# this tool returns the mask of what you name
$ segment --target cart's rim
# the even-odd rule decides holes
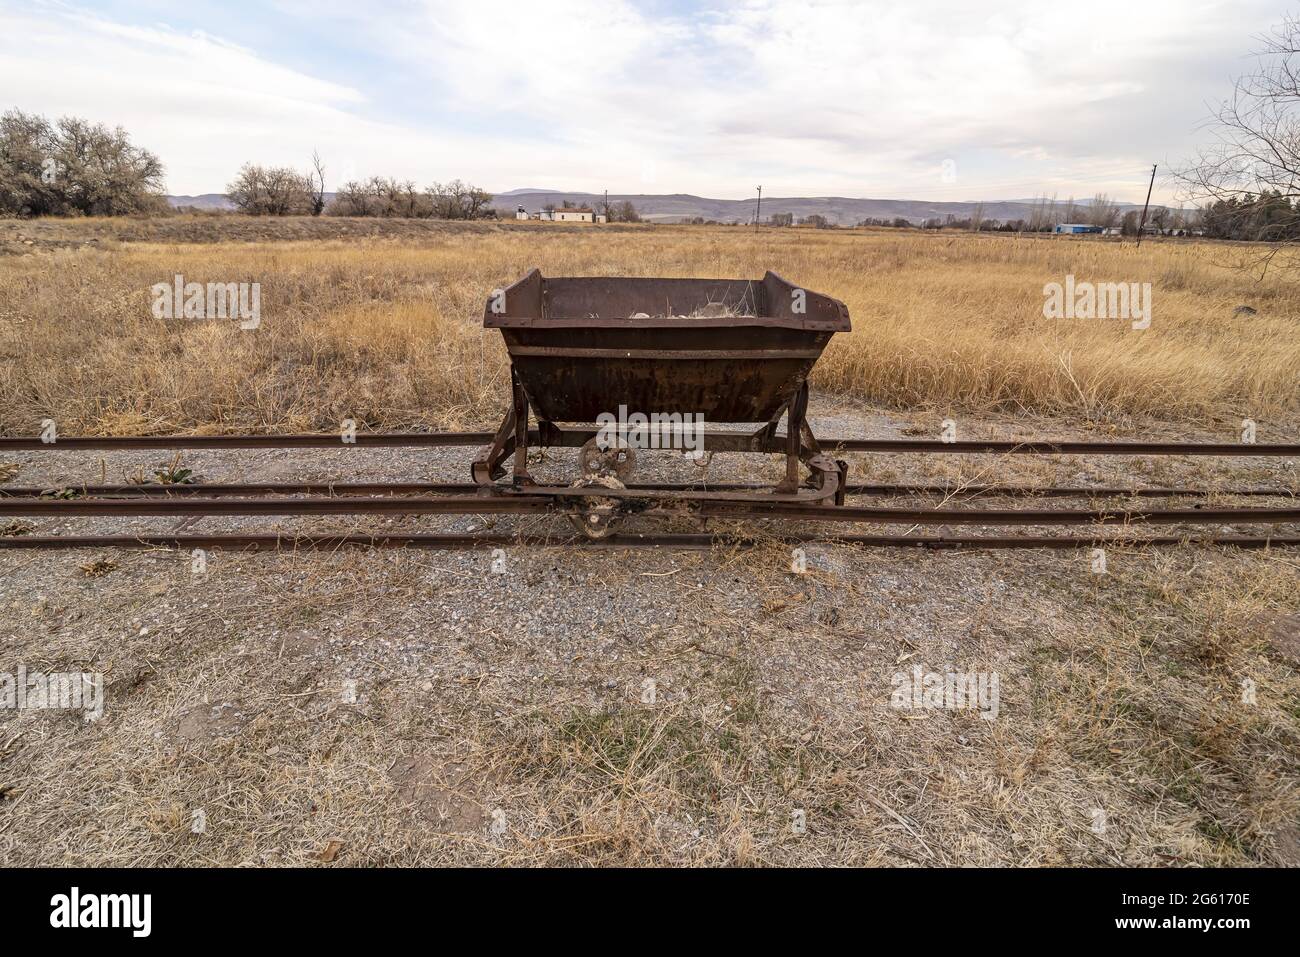
[[[776,328],[822,332],[850,332],[851,324],[847,307],[842,301],[791,282],[769,270],[761,279],[685,277],[619,277],[597,276],[545,277],[536,267],[505,289],[494,291],[485,304],[483,328],[612,329],[685,329]],[[553,306],[547,296],[547,284],[574,281],[625,281],[638,284],[660,284],[667,287],[688,284],[745,284],[767,290],[780,289],[782,297],[787,291],[803,293],[808,309],[802,314],[722,316],[618,315],[608,316],[547,314]],[[527,302],[535,301],[537,307],[520,309],[515,304],[521,299]],[[503,301],[508,306],[503,310],[498,308]]]

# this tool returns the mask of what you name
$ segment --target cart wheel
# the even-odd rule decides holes
[[[581,448],[579,460],[583,478],[596,478],[602,476],[612,475],[622,482],[627,480],[634,471],[636,462],[635,450],[631,447],[613,448],[601,450],[593,437]]]
[[[621,521],[622,515],[618,498],[608,497],[591,497],[577,500],[577,504],[567,510],[566,514],[570,522],[585,537],[591,539],[601,539],[610,535]],[[623,482],[611,476],[599,476],[594,478],[576,481],[570,486],[576,488],[624,488]]]

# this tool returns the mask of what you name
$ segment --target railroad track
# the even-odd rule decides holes
[[[0,437],[0,451],[212,449],[258,449],[479,447],[492,442],[493,432],[432,432],[428,433],[357,433],[346,440],[338,434],[117,436],[109,437],[59,437],[50,443],[34,437]],[[914,439],[839,439],[820,439],[826,451],[959,454],[965,453],[1108,455],[1177,455],[1243,457],[1300,456],[1300,444],[1271,444],[1001,440],[947,441]],[[529,444],[537,445],[549,438],[549,444],[576,448],[598,435],[597,429],[558,427],[545,434],[539,429],[528,429]],[[705,451],[752,451],[750,433],[709,431],[702,436]],[[763,451],[780,452],[787,437],[776,433]]]
[[[191,516],[422,515],[475,514],[546,515],[562,507],[562,499],[572,496],[566,494],[525,496],[508,493],[487,497],[477,495],[415,496],[381,496],[221,498],[149,496],[115,498],[72,498],[0,497],[0,516],[46,517],[95,516]],[[919,525],[1055,525],[1221,523],[1271,524],[1300,522],[1300,507],[1181,508],[1129,510],[1083,509],[969,509],[807,505],[786,502],[762,503],[696,500],[683,509],[641,510],[642,515],[708,519],[798,519],[803,521]]]
[[[613,490],[591,487],[482,485],[469,483],[371,482],[258,483],[212,484],[90,484],[59,487],[0,487],[0,517],[49,518],[122,517],[232,517],[486,515],[544,516],[570,513],[592,501],[611,501],[639,516],[697,523],[702,529],[709,521],[906,526],[906,533],[868,535],[836,531],[798,532],[764,525],[757,534],[734,531],[654,534],[612,534],[596,539],[568,536],[412,533],[354,534],[326,533],[39,535],[0,535],[0,548],[23,549],[97,547],[283,549],[333,549],[350,546],[455,549],[544,546],[705,548],[720,544],[796,543],[829,540],[870,547],[909,546],[936,549],[985,548],[1063,548],[1200,544],[1253,548],[1299,546],[1300,515],[1296,491],[1278,487],[1043,487],[1003,485],[846,484],[835,503],[767,492],[765,486],[737,483],[679,485],[635,483]],[[491,433],[360,433],[346,443],[337,435],[263,435],[72,437],[49,443],[33,438],[0,437],[0,451],[189,449],[404,448],[484,445]],[[822,448],[844,452],[1261,457],[1300,455],[1300,445],[1114,442],[867,440],[823,440]],[[947,501],[977,498],[1202,499],[1214,496],[1272,497],[1285,505],[1089,508],[947,508]],[[913,534],[913,529],[950,527],[1122,526],[1122,533],[983,535]],[[724,451],[770,451],[785,444],[783,435],[762,439],[742,433],[709,433],[704,447]],[[1132,535],[1133,526],[1271,526],[1258,535],[1220,534]],[[933,507],[847,504],[845,498],[941,497]],[[553,427],[544,437],[550,444],[574,447],[591,439],[591,430]]]
[[[411,482],[372,483],[340,481],[336,482],[284,483],[240,482],[236,483],[170,484],[165,483],[0,487],[0,499],[54,497],[221,497],[266,494],[291,495],[420,495],[473,494],[479,487],[470,483],[433,483]],[[1300,492],[1280,487],[1232,487],[1214,488],[1176,487],[1094,487],[1024,486],[985,484],[955,485],[921,484],[850,484],[845,487],[848,496],[902,497],[907,496],[941,496],[951,498],[991,497],[1094,498],[1201,498],[1213,496],[1300,498]],[[631,483],[628,489],[666,491],[761,491],[767,487],[756,483]]]
[[[0,548],[45,550],[78,548],[197,549],[332,551],[348,547],[385,548],[417,548],[439,550],[485,550],[514,547],[573,547],[598,549],[657,548],[676,550],[703,550],[718,547],[746,547],[816,543],[835,543],[865,547],[912,547],[930,550],[1015,549],[1039,549],[1060,550],[1103,547],[1215,546],[1254,549],[1300,546],[1300,536],[1165,536],[1131,537],[1034,536],[806,535],[745,536],[706,534],[617,534],[601,539],[561,536],[408,533],[281,535],[273,534],[67,535],[0,538]]]

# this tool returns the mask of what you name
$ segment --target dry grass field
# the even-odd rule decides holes
[[[505,379],[504,350],[478,326],[485,295],[537,266],[550,275],[760,276],[766,267],[848,303],[856,330],[835,340],[817,370],[815,388],[895,408],[936,412],[1058,414],[1122,429],[1147,418],[1235,432],[1244,416],[1258,421],[1262,435],[1293,422],[1300,407],[1300,289],[1280,273],[1258,278],[1229,268],[1240,250],[1203,244],[1147,242],[1139,252],[1130,243],[919,233],[682,227],[601,228],[423,225],[326,220],[248,221],[233,217],[176,217],[149,230],[147,221],[1,225],[0,281],[0,429],[11,434],[35,431],[43,418],[55,418],[64,434],[201,430],[334,430],[345,416],[374,429],[496,424]],[[230,323],[154,319],[148,289],[178,274],[188,281],[261,283],[263,326],[253,335]],[[1069,275],[1095,282],[1150,282],[1153,302],[1151,328],[1135,331],[1123,320],[1044,319],[1043,286]],[[1233,315],[1238,305],[1251,305],[1255,315]]]
[[[60,712],[0,712],[0,863],[47,865],[693,864],[1300,865],[1300,555],[1284,551],[1111,549],[1108,575],[1091,575],[1083,553],[872,551],[828,544],[810,549],[808,576],[792,575],[783,548],[689,553],[511,550],[508,575],[491,575],[488,556],[366,551],[215,556],[203,577],[175,552],[0,553],[0,664],[105,673],[106,716],[92,725]],[[478,327],[486,294],[536,266],[551,275],[760,276],[766,268],[847,302],[855,325],[818,363],[812,416],[821,434],[917,435],[956,415],[964,437],[1128,435],[1234,441],[1244,417],[1257,421],[1260,441],[1295,442],[1300,418],[1300,294],[1294,281],[1233,271],[1234,247],[1170,242],[1131,244],[1006,236],[688,227],[575,227],[179,217],[150,221],[0,222],[0,434],[35,434],[52,417],[63,434],[334,430],[344,417],[372,429],[493,427],[507,394],[504,346]],[[1100,460],[852,456],[862,480],[1260,485],[1300,488],[1295,462]],[[197,453],[185,461],[207,480],[466,480],[466,450],[354,451]],[[190,281],[261,282],[262,327],[242,332],[234,321],[155,320],[148,287],[178,274]],[[1000,715],[890,708],[891,678],[916,666],[1000,674]],[[1043,319],[1043,284],[1076,279],[1152,283],[1153,322]],[[47,451],[0,460],[0,483],[54,485],[127,473],[164,456]],[[515,530],[526,520],[466,516],[458,525],[395,518],[397,530]],[[719,458],[718,480],[770,478],[774,466]],[[573,463],[560,456],[537,465],[554,479]],[[205,518],[204,532],[239,527]]]

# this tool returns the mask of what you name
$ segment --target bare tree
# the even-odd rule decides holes
[[[368,195],[363,184],[352,180],[341,185],[336,192],[334,198],[325,210],[328,215],[351,216],[362,216],[367,215]]]
[[[1031,207],[1029,220],[1026,227],[1030,232],[1041,232],[1050,229],[1055,220],[1056,200],[1054,195],[1050,200],[1045,196],[1036,197]]]
[[[0,213],[15,215],[115,215],[164,211],[167,207],[162,191],[163,165],[153,153],[132,144],[128,135],[120,126],[113,129],[75,117],[63,117],[53,124],[41,116],[13,110],[0,117]]]
[[[235,179],[227,187],[227,196],[241,212],[253,215],[303,215],[312,213],[315,195],[311,178],[288,167],[265,167],[249,163],[243,166]]]
[[[1119,222],[1120,212],[1116,203],[1105,193],[1099,193],[1094,196],[1088,209],[1088,222],[1092,225],[1107,228],[1113,227]]]
[[[492,218],[497,214],[491,205],[492,195],[488,192],[458,180],[443,184],[434,183],[426,190],[420,191],[413,182],[381,177],[372,177],[364,182],[348,182],[341,186],[326,210],[328,215],[457,219],[473,219]]]
[[[428,192],[433,201],[435,216],[446,219],[474,219],[489,218],[493,215],[491,207],[492,195],[486,191],[457,179],[445,184],[433,183]]]
[[[1220,104],[1208,123],[1214,141],[1174,174],[1186,197],[1204,205],[1206,230],[1215,235],[1266,242],[1269,248],[1255,262],[1263,270],[1279,255],[1300,241],[1300,101],[1300,19],[1290,15],[1259,40],[1254,70],[1236,79],[1230,96]],[[1297,265],[1296,257],[1288,254],[1285,258],[1289,266]]]
[[[342,185],[326,211],[330,215],[384,217],[428,217],[433,215],[432,206],[424,195],[418,191],[413,181],[401,181],[391,178],[375,176],[361,182],[351,181]]]
[[[312,159],[313,170],[308,175],[313,184],[312,195],[312,216],[320,216],[324,209],[326,204],[324,197],[325,187],[324,167],[317,151],[313,150]]]

